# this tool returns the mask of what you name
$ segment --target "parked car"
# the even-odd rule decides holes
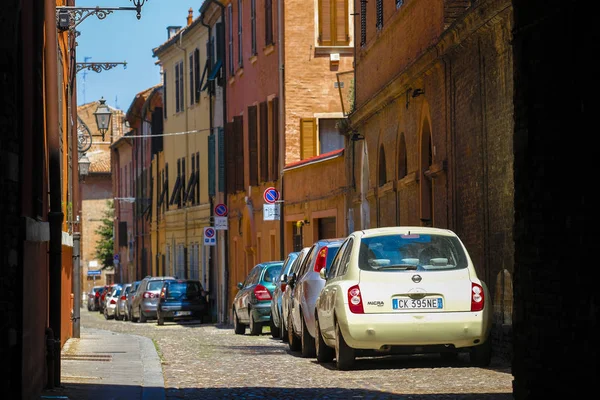
[[[244,334],[247,325],[249,326],[251,335],[259,335],[262,331],[263,325],[269,323],[271,314],[271,309],[272,293],[275,288],[277,278],[283,265],[283,261],[271,261],[257,264],[249,273],[243,283],[238,283],[239,290],[234,299],[232,307],[234,326],[234,330],[236,334]]]
[[[492,304],[487,286],[478,276],[467,250],[457,235],[450,230],[422,227],[389,227],[353,232],[344,242],[332,264],[330,271],[321,270],[321,275],[326,281],[316,304],[316,356],[318,362],[329,362],[335,358],[338,369],[346,370],[352,367],[357,356],[394,354],[439,353],[446,358],[455,358],[459,352],[468,352],[472,365],[487,366],[491,359],[491,344]]]
[[[112,290],[106,295],[105,300],[105,304],[103,313],[106,320],[116,318],[116,313],[117,303],[119,300],[122,290],[122,286],[117,284],[111,286]]]
[[[132,316],[131,309],[137,290],[138,287],[141,282],[141,280],[139,281],[135,281],[133,282],[131,287],[127,296],[125,311],[125,316],[126,320],[131,321],[132,321]]]
[[[315,357],[315,318],[314,313],[316,300],[324,286],[325,282],[320,276],[320,270],[328,271],[339,248],[343,242],[344,238],[318,240],[312,245],[309,254],[298,271],[292,273],[288,280],[289,284],[293,289],[290,303],[287,330],[288,334],[288,341],[291,350],[301,350],[302,357]]]
[[[288,318],[290,311],[290,305],[293,292],[293,288],[288,284],[289,278],[293,273],[297,273],[309,251],[310,251],[311,247],[305,247],[300,251],[298,256],[290,268],[289,272],[282,277],[286,283],[286,285],[281,296],[281,311],[280,318],[281,316],[280,329],[280,338],[284,343],[288,341],[289,338],[287,330]]]
[[[115,310],[115,320],[124,320],[128,317],[125,311],[127,306],[127,297],[129,293],[130,289],[132,285],[131,283],[127,283],[122,286],[122,290],[119,298],[117,301],[117,306]]]
[[[208,311],[207,292],[203,290],[202,284],[197,280],[183,280],[165,280],[161,289],[157,306],[157,325],[164,325],[165,321],[188,320],[203,320]]]
[[[177,278],[170,276],[162,276],[154,277],[148,276],[141,281],[136,291],[135,296],[132,302],[131,311],[131,320],[134,322],[139,322],[143,323],[150,319],[156,319],[157,315],[156,311],[159,297],[164,280],[173,280]]]
[[[103,287],[101,286],[94,286],[90,291],[88,294],[87,299],[88,297],[87,303],[87,307],[88,311],[96,311],[98,306],[98,304],[96,298],[100,296],[96,294],[98,293],[98,291]]]
[[[114,284],[109,284],[111,285],[105,285],[103,290],[100,296],[99,302],[99,306],[98,311],[102,314],[104,313],[104,309],[106,305],[106,296],[113,292],[112,291]]]
[[[105,292],[106,288],[105,286],[100,286],[98,290],[95,292],[94,299],[94,306],[93,310],[95,311],[99,311],[101,306],[101,301],[103,292]]]
[[[282,295],[288,282],[284,279],[290,271],[291,267],[298,256],[300,252],[290,252],[284,261],[280,275],[277,277],[275,289],[273,290],[271,306],[270,333],[273,338],[280,338],[281,305]]]

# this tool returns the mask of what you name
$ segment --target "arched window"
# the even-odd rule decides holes
[[[421,221],[424,226],[433,226],[434,221],[433,208],[433,183],[430,177],[427,175],[433,163],[433,157],[430,122],[426,119],[423,126],[421,136],[420,161],[420,184],[421,206],[421,211],[420,215]]]
[[[383,145],[381,145],[380,148],[379,158],[378,177],[378,184],[379,186],[383,186],[387,181],[386,168],[386,164],[385,151]]]
[[[408,171],[407,167],[407,163],[406,146],[404,133],[402,132],[399,137],[398,152],[397,179],[399,180],[405,177]]]

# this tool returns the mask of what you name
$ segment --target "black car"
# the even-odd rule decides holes
[[[207,292],[203,290],[201,283],[197,280],[179,280],[165,280],[161,290],[157,307],[157,325],[163,325],[166,320],[172,321],[179,320],[198,320],[202,321],[208,311]]]

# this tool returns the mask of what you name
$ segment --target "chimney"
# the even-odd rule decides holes
[[[168,39],[172,38],[175,34],[176,35],[181,28],[181,26],[168,26],[167,29],[168,35]]]
[[[193,18],[193,10],[191,7],[188,12],[187,22],[187,26],[190,26],[192,24]]]

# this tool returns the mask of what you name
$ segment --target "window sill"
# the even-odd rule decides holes
[[[235,76],[231,76],[228,81],[229,84],[231,85],[236,82],[234,81],[236,80]]]
[[[275,48],[274,44],[269,44],[271,45],[267,45],[263,50],[264,54],[267,55],[268,55],[274,52]]]
[[[236,77],[238,77],[238,78],[242,76],[244,72],[244,71],[243,67],[240,67],[236,72]]]
[[[249,58],[250,63],[253,65],[257,62],[258,58],[257,55],[254,55]]]
[[[401,179],[397,181],[397,185],[396,183],[397,188],[401,188],[406,187],[412,184],[416,184],[418,181],[418,176],[416,172],[413,172],[408,174]]]
[[[383,197],[386,193],[393,191],[394,187],[394,183],[393,181],[390,181],[377,188],[377,197],[379,198]]]
[[[315,48],[315,55],[328,55],[332,54],[349,55],[354,55],[354,47],[350,46],[320,46],[316,45]]]

